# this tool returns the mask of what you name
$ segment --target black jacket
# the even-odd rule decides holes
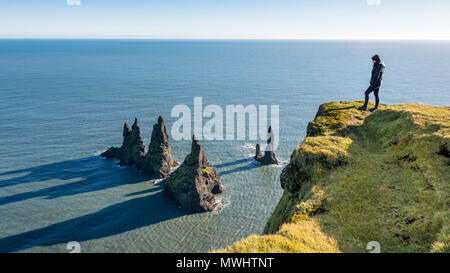
[[[371,75],[370,85],[378,86],[381,85],[382,76],[385,68],[385,64],[381,61],[374,63]]]

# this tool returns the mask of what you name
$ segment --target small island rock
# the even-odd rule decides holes
[[[273,147],[273,136],[272,129],[271,125],[268,129],[268,134],[267,147],[264,153],[262,152],[259,144],[256,145],[256,153],[254,157],[255,160],[265,165],[278,164],[279,164],[279,160],[276,157],[272,147]]]

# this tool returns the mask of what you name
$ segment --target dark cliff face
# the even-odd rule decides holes
[[[153,173],[161,178],[165,178],[170,174],[171,168],[177,166],[178,164],[172,157],[171,148],[169,144],[169,138],[163,117],[159,115],[158,122],[153,127],[151,139],[149,146],[148,152],[145,159],[145,167],[144,172],[149,173]]]
[[[123,142],[121,147],[112,147],[100,155],[103,157],[110,158],[116,158],[120,160],[119,164],[123,166],[130,165],[135,165],[140,170],[147,174],[153,174],[160,178],[163,177],[167,177],[170,173],[171,167],[178,165],[172,158],[171,149],[169,144],[169,140],[163,117],[160,116],[157,124],[154,125],[151,140],[149,147],[148,153],[145,152],[145,148],[137,119],[136,118],[131,128],[125,122],[123,130]]]
[[[164,193],[170,198],[175,200],[178,206],[183,210],[187,212],[197,212],[212,211],[217,205],[214,195],[223,192],[223,188],[217,171],[211,166],[204,152],[203,147],[199,144],[198,140],[194,137],[191,148],[191,153],[187,155],[184,161],[178,169],[172,173],[170,177],[165,180],[165,186]]]

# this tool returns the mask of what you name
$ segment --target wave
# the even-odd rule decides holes
[[[289,162],[290,161],[282,158],[277,157],[280,162],[281,163],[276,164],[266,165],[265,166],[269,167],[280,168],[284,168]],[[255,159],[253,154],[252,154],[248,156],[252,158],[251,163],[257,165],[263,165],[263,164]]]
[[[101,157],[101,154],[107,150],[98,150],[100,151],[96,151],[94,154],[94,156],[97,156],[103,159],[106,159],[103,157]]]
[[[250,143],[244,143],[241,147],[248,149],[256,149],[256,144]]]
[[[212,212],[212,214],[216,215],[219,214],[226,208],[231,204],[231,200],[230,196],[225,196],[227,197],[220,197],[216,199],[218,199],[217,202],[218,205],[216,207]]]

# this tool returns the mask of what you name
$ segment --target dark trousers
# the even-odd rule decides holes
[[[378,108],[379,104],[379,90],[381,85],[370,85],[366,91],[365,92],[365,102],[363,107],[367,107],[369,99],[369,94],[373,91],[375,96],[376,102],[375,108]]]

